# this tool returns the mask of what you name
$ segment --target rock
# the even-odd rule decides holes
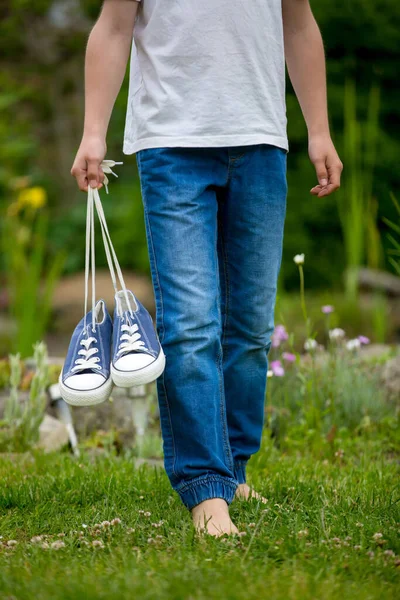
[[[80,407],[70,406],[72,421],[78,437],[78,442],[81,442],[96,431],[104,431],[117,430],[121,441],[126,448],[134,444],[137,435],[147,428],[150,409],[153,415],[155,410],[151,410],[152,396],[154,403],[155,391],[155,383],[144,386],[127,389],[114,387],[110,400],[94,406]],[[50,406],[49,413],[56,416],[55,406]]]
[[[366,289],[380,290],[390,296],[400,296],[400,277],[385,271],[383,271],[365,268],[361,268],[358,272],[358,282],[360,287]]]
[[[384,365],[382,373],[382,381],[388,395],[389,399],[397,404],[400,404],[400,354],[391,359]]]
[[[373,361],[379,359],[383,359],[388,358],[392,355],[393,351],[393,346],[386,344],[381,344],[377,343],[375,344],[371,344],[361,347],[361,354],[362,358],[368,361],[369,360]]]
[[[68,444],[69,438],[67,427],[62,422],[46,413],[39,429],[39,435],[40,437],[38,447],[42,449],[46,452],[53,452],[61,449]]]

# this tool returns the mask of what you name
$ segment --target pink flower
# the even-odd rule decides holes
[[[284,325],[277,325],[273,333],[272,338],[272,347],[276,348],[280,346],[280,343],[287,340],[289,336]]]
[[[287,361],[287,362],[292,363],[296,361],[296,355],[292,353],[287,352],[283,352],[282,354],[282,358]]]
[[[325,305],[321,307],[321,309],[322,313],[326,314],[330,314],[334,312],[334,307],[331,305]]]
[[[270,364],[271,369],[274,375],[279,377],[284,376],[285,372],[280,360],[274,360],[276,361],[272,361]]]
[[[370,343],[370,339],[368,337],[361,335],[359,336],[358,337],[359,342],[360,340],[361,345],[368,345]]]

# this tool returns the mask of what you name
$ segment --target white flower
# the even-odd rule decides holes
[[[339,328],[336,328],[329,331],[329,336],[330,340],[335,340],[343,338],[345,336],[345,332],[343,329]]]
[[[272,370],[268,370],[267,373],[267,378],[269,378],[273,377],[274,374]]]
[[[295,264],[299,265],[303,265],[305,260],[305,255],[303,252],[302,254],[298,254],[294,256],[293,261],[294,259]]]
[[[316,349],[318,345],[317,341],[314,339],[310,338],[306,340],[304,344],[304,349],[307,351],[311,351]]]
[[[350,340],[346,343],[346,348],[350,351],[359,349],[361,347],[361,343],[359,339],[357,338]]]
[[[309,532],[306,528],[305,530],[301,530],[298,532],[298,536],[301,537],[307,537],[309,534]]]
[[[30,539],[31,543],[37,543],[41,542],[43,538],[39,535],[40,536],[35,536]]]
[[[110,527],[111,523],[110,522],[106,520],[107,521],[103,521],[100,525],[103,529],[104,528]]]

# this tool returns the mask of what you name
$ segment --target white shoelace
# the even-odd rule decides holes
[[[84,329],[87,330],[88,297],[89,293],[89,277],[91,269],[92,281],[91,280],[92,303],[92,332],[96,332],[96,324],[95,305],[96,301],[95,280],[95,247],[94,206],[96,208],[101,227],[107,260],[111,275],[114,289],[118,292],[116,277],[113,262],[114,261],[120,283],[126,299],[127,305],[130,307],[129,299],[121,271],[109,233],[104,213],[99,194],[98,189],[94,189],[88,186],[87,209],[86,234],[85,263],[85,291],[84,314]],[[101,164],[102,169],[105,174],[104,184],[108,194],[108,185],[109,181],[106,174],[111,173],[117,176],[113,171],[112,167],[123,163],[110,160],[104,160]]]
[[[99,195],[97,190],[93,190],[94,194],[94,200],[100,222],[105,251],[114,289],[117,295],[118,291],[116,272],[119,280],[122,291],[124,295],[130,318],[134,320],[134,316],[127,290],[120,267],[111,239]],[[123,324],[120,330],[124,332],[121,336],[117,354],[118,356],[132,351],[142,351],[149,352],[143,340],[141,340],[141,335],[138,326],[135,322],[134,324]]]
[[[141,334],[138,330],[138,326],[136,323],[132,325],[123,324],[121,327],[121,331],[125,332],[120,337],[121,342],[119,345],[117,355],[118,356],[124,353],[128,353],[134,351],[144,351],[148,352],[144,342],[141,338]]]
[[[107,224],[98,189],[94,189],[88,186],[85,261],[85,289],[84,318],[84,330],[87,331],[87,321],[90,269],[92,277],[91,285],[92,299],[92,320],[91,329],[92,333],[96,333],[96,324],[95,305],[96,301],[95,280],[94,207],[99,219],[107,261],[115,293],[118,293],[117,277],[124,296],[130,317],[135,319],[120,266],[112,243]],[[123,324],[121,328],[123,333],[119,347],[118,354],[139,350],[148,351],[136,324]],[[97,348],[91,348],[91,343],[97,343],[97,339],[93,335],[80,341],[83,348],[78,352],[83,357],[76,360],[76,365],[72,370],[101,369],[99,357],[93,355],[98,353]],[[109,160],[105,160],[100,164],[105,175],[104,183],[107,194],[109,181],[106,174],[112,174],[118,177],[111,168],[122,163]]]
[[[89,337],[89,338],[81,340],[80,344],[85,347],[77,353],[83,356],[83,358],[76,359],[75,362],[76,366],[72,368],[72,372],[85,370],[88,369],[94,369],[101,370],[102,368],[98,363],[100,362],[100,358],[98,356],[94,356],[98,352],[97,348],[90,348],[91,344],[97,341],[93,336]]]
[[[98,190],[88,186],[86,233],[85,262],[85,290],[84,313],[84,331],[88,336],[79,343],[84,347],[77,353],[83,357],[75,360],[75,366],[71,371],[82,371],[88,369],[94,369],[101,370],[100,361],[99,357],[94,355],[98,353],[98,348],[92,347],[92,344],[97,343],[97,338],[93,335],[89,336],[87,320],[90,270],[92,277],[91,285],[92,301],[92,317],[91,330],[92,334],[96,334],[96,321],[95,306],[96,302],[95,279],[95,247],[94,206],[96,208],[100,223],[107,260],[115,292],[118,293],[117,281],[113,263],[114,261],[119,281],[132,317],[133,313],[122,274],[112,242],[109,233],[105,217]],[[117,177],[112,168],[116,165],[122,164],[122,162],[116,162],[112,160],[105,160],[101,163],[101,167],[105,175],[104,180],[104,184],[107,194],[109,180],[106,174],[112,174]]]

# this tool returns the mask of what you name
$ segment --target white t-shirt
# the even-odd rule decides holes
[[[264,143],[287,149],[285,93],[285,70],[281,0],[141,0],[135,25],[131,60],[129,94],[123,150],[126,155],[146,148],[163,147],[212,147],[248,145]]]

